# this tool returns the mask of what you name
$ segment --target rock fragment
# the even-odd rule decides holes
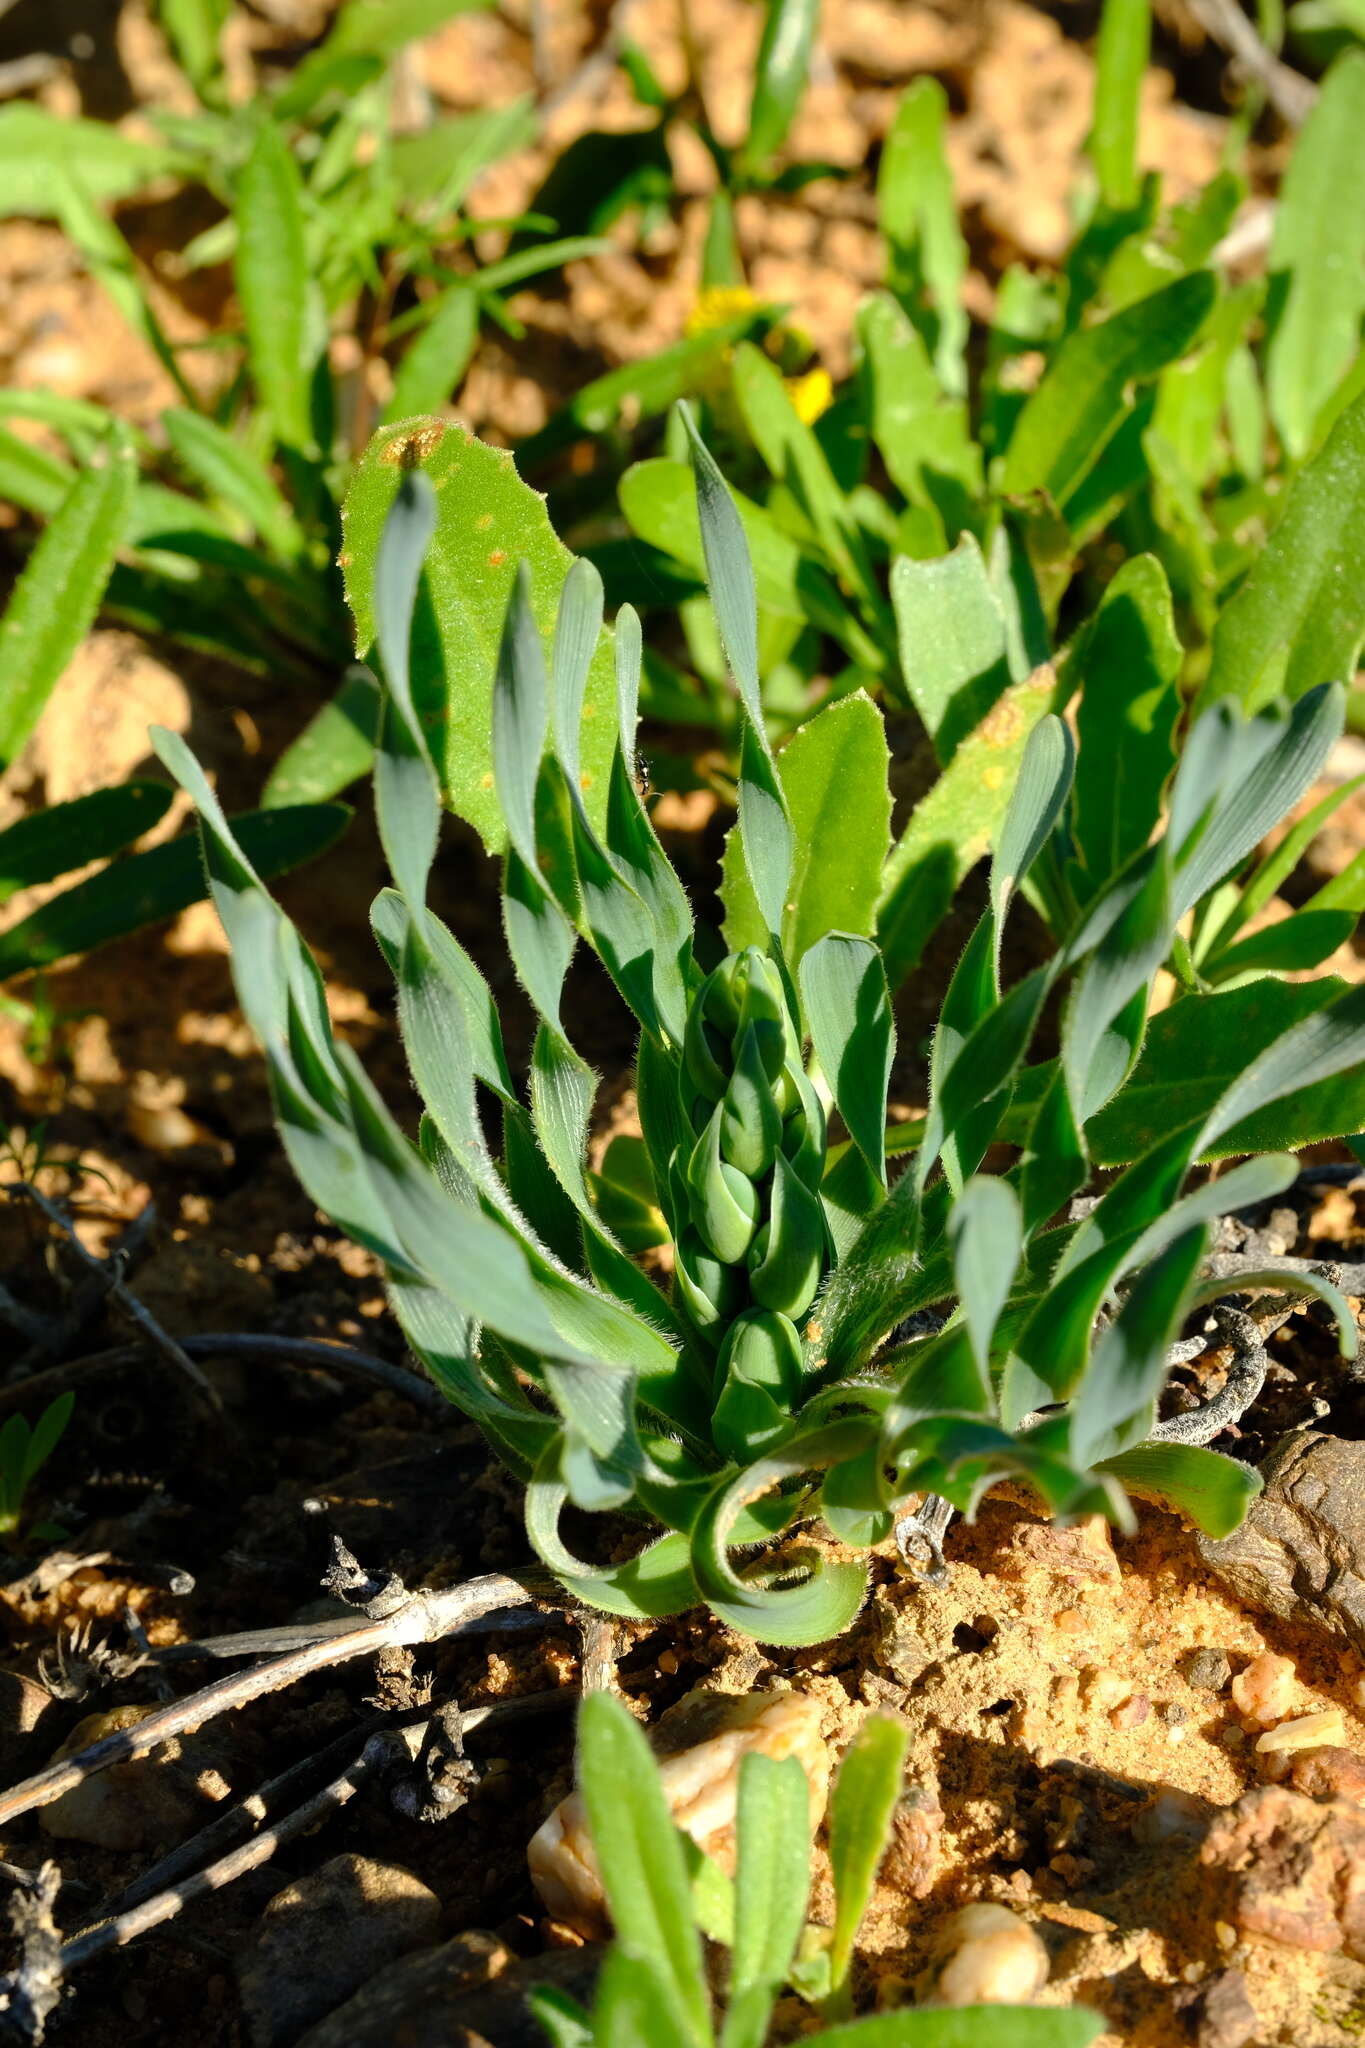
[[[904,1791],[893,1812],[891,1836],[882,1867],[881,1880],[903,1895],[918,1900],[928,1896],[939,1875],[942,1862],[942,1831],[945,1817],[936,1795],[927,1787],[913,1784]]]
[[[495,1936],[475,1929],[390,1964],[350,1999],[306,2032],[296,2048],[545,2048],[546,2035],[526,2003],[529,1992],[540,1984],[559,1990],[581,2003],[590,2004],[603,1951],[587,1946],[520,1960]]]
[[[798,1757],[810,1787],[810,1825],[813,1834],[823,1816],[832,1760],[821,1734],[822,1707],[811,1696],[797,1692],[756,1694],[745,1698],[699,1691],[689,1694],[664,1716],[653,1734],[656,1749],[665,1749],[659,1771],[674,1821],[727,1871],[733,1871],[735,1818],[740,1763],[747,1753]],[[532,1880],[551,1917],[591,1938],[607,1931],[607,1910],[581,1796],[575,1792],[558,1805],[532,1839],[527,1853]]]
[[[1229,1968],[1209,1980],[1185,2007],[1186,2014],[1192,2020],[1196,2048],[1253,2048],[1260,2038],[1261,2022],[1249,1994],[1243,1972]]]
[[[1265,1485],[1240,1528],[1224,1540],[1199,1537],[1200,1554],[1221,1580],[1249,1607],[1287,1619],[1314,1621],[1365,1651],[1365,1444],[1302,1429],[1282,1438],[1261,1467]]]
[[[1320,1953],[1344,1952],[1357,1960],[1365,1960],[1365,1814],[1341,1801],[1323,1805],[1283,1785],[1265,1785],[1250,1791],[1215,1817],[1200,1852],[1201,1863],[1222,1876],[1229,1895],[1224,1917],[1244,1933]]]
[[[1294,1789],[1318,1800],[1343,1799],[1359,1806],[1365,1806],[1365,1760],[1345,1747],[1330,1746],[1302,1751],[1294,1757],[1288,1780]]]
[[[1181,1663],[1181,1674],[1192,1688],[1213,1693],[1221,1693],[1227,1686],[1231,1677],[1231,1663],[1225,1651],[1204,1645],[1188,1653]]]
[[[238,1971],[246,2038],[252,2048],[289,2048],[307,2028],[350,1998],[386,1965],[435,1939],[441,1911],[436,1894],[407,1870],[354,1854],[342,1854],[285,1887],[268,1903]]]
[[[1272,1652],[1261,1652],[1232,1681],[1232,1699],[1240,1715],[1264,1728],[1287,1717],[1293,1700],[1295,1681],[1295,1668],[1291,1659]]]
[[[143,1757],[119,1763],[83,1780],[39,1812],[40,1829],[55,1839],[76,1841],[117,1852],[170,1847],[207,1822],[212,1805],[228,1797],[231,1789],[221,1767],[224,1757],[209,1739],[187,1736],[168,1739]],[[53,1761],[69,1756],[106,1736],[135,1726],[158,1708],[130,1705],[84,1717],[54,1754]]]
[[[982,1902],[963,1908],[946,1922],[939,1936],[939,1959],[933,1971],[928,2004],[957,2007],[979,2004],[1016,2004],[1029,2002],[1045,1985],[1049,1972],[1049,1954],[1037,1934],[1024,1920],[1003,1906]]]
[[[1260,1753],[1277,1754],[1341,1745],[1345,1732],[1343,1714],[1338,1706],[1329,1709],[1286,1720],[1269,1729],[1258,1738],[1255,1749]]]

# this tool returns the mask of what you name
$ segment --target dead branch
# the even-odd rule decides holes
[[[182,1877],[186,1856],[220,1840],[225,1820],[239,1828],[253,1807],[264,1813],[272,1795],[299,1775],[300,1766],[276,1779],[247,1802],[147,1873],[135,1888],[140,1895],[137,1901],[102,1919],[61,1945],[59,1968],[66,1972],[111,1948],[123,1946],[178,1915],[186,1906],[268,1862],[280,1845],[314,1828],[351,1800],[367,1778],[412,1759],[414,1747],[428,1730],[426,1722],[419,1719],[399,1726],[391,1724],[370,1734],[357,1757],[310,1798],[208,1865]],[[573,1695],[567,1691],[526,1696],[475,1708],[459,1716],[462,1736],[489,1722],[564,1706]],[[164,1882],[169,1864],[179,1863],[174,1882]],[[339,1745],[335,1744],[322,1754],[330,1760]],[[345,1742],[353,1747],[354,1733]]]
[[[389,1362],[351,1346],[315,1339],[301,1339],[262,1333],[214,1333],[179,1338],[177,1347],[191,1360],[215,1358],[272,1361],[309,1370],[318,1369],[373,1381],[403,1396],[428,1414],[454,1417],[457,1411],[434,1384],[410,1368]],[[18,1399],[51,1397],[80,1375],[126,1368],[142,1360],[151,1346],[146,1343],[129,1343],[64,1363],[0,1388],[0,1407]]]
[[[12,1198],[23,1198],[33,1203],[66,1240],[82,1265],[97,1280],[112,1304],[140,1331],[146,1341],[189,1382],[199,1397],[218,1415],[223,1411],[220,1397],[205,1375],[125,1283],[121,1276],[121,1261],[102,1259],[87,1249],[65,1212],[29,1183],[17,1181],[9,1191]]]
[[[1317,102],[1320,90],[1308,79],[1281,61],[1267,46],[1236,0],[1190,0],[1191,10],[1210,38],[1232,58],[1237,69],[1260,85],[1277,114],[1291,127],[1299,127]]]
[[[493,1609],[556,1598],[548,1575],[527,1573],[524,1582],[502,1574],[490,1574],[452,1589],[417,1591],[395,1611],[381,1620],[367,1620],[279,1657],[224,1678],[69,1757],[60,1759],[0,1797],[0,1826],[53,1801],[98,1771],[149,1753],[161,1743],[320,1670],[394,1646],[423,1644],[441,1640]]]

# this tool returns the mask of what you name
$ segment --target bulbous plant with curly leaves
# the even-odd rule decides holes
[[[1175,780],[1165,831],[1107,879],[1047,963],[1003,989],[1000,944],[1010,906],[1042,850],[1064,830],[1074,754],[1066,726],[1050,715],[1033,732],[994,857],[988,906],[942,999],[917,1155],[890,1185],[884,1143],[894,1027],[881,955],[866,936],[824,928],[790,958],[780,935],[805,860],[760,712],[755,591],[743,531],[725,483],[694,432],[693,460],[712,602],[745,714],[735,828],[762,940],[714,963],[633,780],[641,633],[627,607],[615,620],[618,738],[602,827],[583,801],[579,743],[585,680],[602,632],[602,584],[578,562],[565,583],[548,672],[522,574],[505,621],[493,702],[493,760],[508,837],[502,904],[511,959],[540,1019],[525,1102],[510,1075],[489,987],[425,900],[440,818],[438,783],[413,696],[409,634],[435,507],[421,471],[401,479],[375,562],[377,641],[387,683],[375,797],[394,884],[374,904],[373,931],[396,977],[400,1023],[425,1114],[414,1146],[330,1029],[318,971],[295,931],[261,888],[184,744],[161,734],[160,754],[197,800],[212,889],[231,941],[238,993],[267,1055],[277,1117],[296,1171],[319,1206],[384,1261],[393,1308],[415,1353],[525,1483],[527,1533],[542,1562],[582,1602],[625,1616],[659,1616],[703,1602],[727,1622],[772,1644],[819,1642],[850,1624],[865,1593],[865,1565],[796,1545],[797,1525],[820,1522],[853,1552],[886,1541],[905,1502],[929,1492],[970,1513],[992,1483],[1025,1480],[1053,1514],[1129,1517],[1128,1486],[1165,1495],[1214,1532],[1235,1526],[1258,1482],[1252,1472],[1206,1448],[1152,1436],[1169,1346],[1191,1308],[1227,1286],[1200,1277],[1212,1217],[1283,1190],[1297,1170],[1290,1154],[1259,1156],[1186,1188],[1197,1161],[1240,1151],[1247,1121],[1365,1056],[1365,990],[1346,991],[1273,1041],[1206,1107],[1136,1157],[1080,1222],[1056,1220],[1091,1177],[1086,1125],[1125,1086],[1141,1047],[1153,982],[1186,914],[1241,862],[1309,783],[1343,719],[1339,689],[1250,722],[1219,704],[1196,725]],[[589,943],[640,1025],[637,1094],[653,1203],[673,1248],[673,1286],[665,1292],[606,1225],[584,1162],[596,1080],[569,1042],[560,1012],[565,976],[579,939]],[[1059,1046],[1008,1172],[982,1173],[1049,996],[1064,982]],[[572,1553],[560,1525],[569,1504],[653,1525],[637,1556],[607,1568]],[[501,1107],[501,1156],[485,1138],[479,1092]],[[920,1311],[921,1334],[887,1345],[892,1332]]]

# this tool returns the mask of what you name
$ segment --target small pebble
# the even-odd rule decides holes
[[[1125,1702],[1111,1711],[1108,1717],[1111,1725],[1117,1731],[1125,1731],[1144,1725],[1151,1713],[1151,1700],[1145,1693],[1135,1693]]]
[[[1295,1687],[1295,1666],[1290,1658],[1266,1651],[1257,1656],[1233,1679],[1231,1689],[1234,1705],[1243,1719],[1263,1728],[1285,1719],[1290,1713]]]
[[[939,1937],[940,1954],[945,1957],[938,1968],[930,2003],[941,2006],[1027,2003],[1046,1983],[1049,1971],[1048,1952],[1031,1926],[1004,1907],[984,1902],[961,1909],[945,1925]]]
[[[1167,1702],[1159,1709],[1161,1717],[1168,1727],[1173,1728],[1183,1727],[1188,1721],[1190,1717],[1188,1708],[1176,1702]]]
[[[1086,1705],[1101,1712],[1122,1704],[1132,1696],[1134,1688],[1130,1682],[1114,1671],[1096,1666],[1088,1666],[1082,1675],[1082,1688]]]
[[[1290,1779],[1294,1789],[1316,1799],[1345,1799],[1359,1806],[1365,1806],[1365,1760],[1345,1747],[1323,1747],[1297,1753],[1292,1760]]]
[[[1181,1662],[1181,1674],[1192,1688],[1215,1693],[1223,1692],[1231,1678],[1231,1665],[1226,1653],[1220,1649],[1206,1646],[1190,1652]]]
[[[1259,1753],[1283,1752],[1340,1745],[1344,1741],[1345,1731],[1342,1711],[1338,1706],[1327,1710],[1295,1718],[1281,1723],[1260,1736],[1256,1744]]]

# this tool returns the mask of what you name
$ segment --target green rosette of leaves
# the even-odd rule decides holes
[[[160,735],[161,756],[196,798],[211,889],[230,938],[239,997],[266,1051],[277,1118],[291,1159],[317,1204],[384,1263],[392,1307],[414,1352],[524,1484],[529,1544],[574,1599],[623,1616],[661,1616],[699,1603],[766,1643],[819,1643],[850,1625],[867,1590],[865,1559],[929,1493],[967,1514],[1002,1479],[1028,1484],[1051,1514],[1132,1517],[1128,1489],[1158,1494],[1216,1535],[1237,1525],[1259,1480],[1160,1404],[1172,1346],[1198,1307],[1230,1289],[1206,1267],[1213,1219],[1281,1192],[1298,1172],[1290,1146],[1365,1126],[1365,992],[1330,979],[1289,985],[1239,941],[1228,986],[1213,970],[1218,945],[1273,877],[1228,889],[1317,774],[1343,723],[1343,691],[1330,685],[1250,716],[1226,698],[1200,713],[1174,761],[1162,726],[1114,818],[1097,805],[1098,776],[1113,773],[1110,638],[1092,644],[1076,742],[1054,713],[1036,719],[994,832],[986,906],[937,998],[923,1117],[887,1130],[895,1030],[876,900],[890,835],[886,744],[878,709],[859,693],[822,707],[777,756],[762,712],[757,595],[741,515],[686,414],[710,600],[740,706],[736,817],[724,868],[725,940],[698,923],[633,774],[643,653],[639,619],[623,605],[607,634],[601,578],[587,561],[572,562],[546,619],[523,561],[512,582],[480,744],[501,824],[503,925],[510,962],[539,1020],[524,1087],[511,1074],[490,985],[426,900],[441,825],[440,744],[422,710],[432,596],[459,597],[440,549],[436,486],[419,463],[398,477],[367,574],[383,688],[374,795],[393,881],[371,910],[424,1114],[413,1143],[331,1029],[316,964],[269,896],[184,743]],[[635,1076],[640,1132],[588,1166],[597,1078],[572,1042],[563,992],[578,947],[592,952],[639,1029]],[[1034,966],[1011,982],[1006,931],[1023,894],[1047,919]],[[1353,1319],[1326,1280],[1240,1272],[1235,1285],[1320,1295],[1353,1349]],[[641,1534],[632,1556],[617,1518],[597,1546],[569,1534],[567,1509],[622,1517]],[[1153,989],[1170,962],[1181,998],[1153,1019]],[[1093,1201],[1073,1206],[1101,1166],[1117,1168]],[[1238,1156],[1216,1181],[1202,1163]]]

